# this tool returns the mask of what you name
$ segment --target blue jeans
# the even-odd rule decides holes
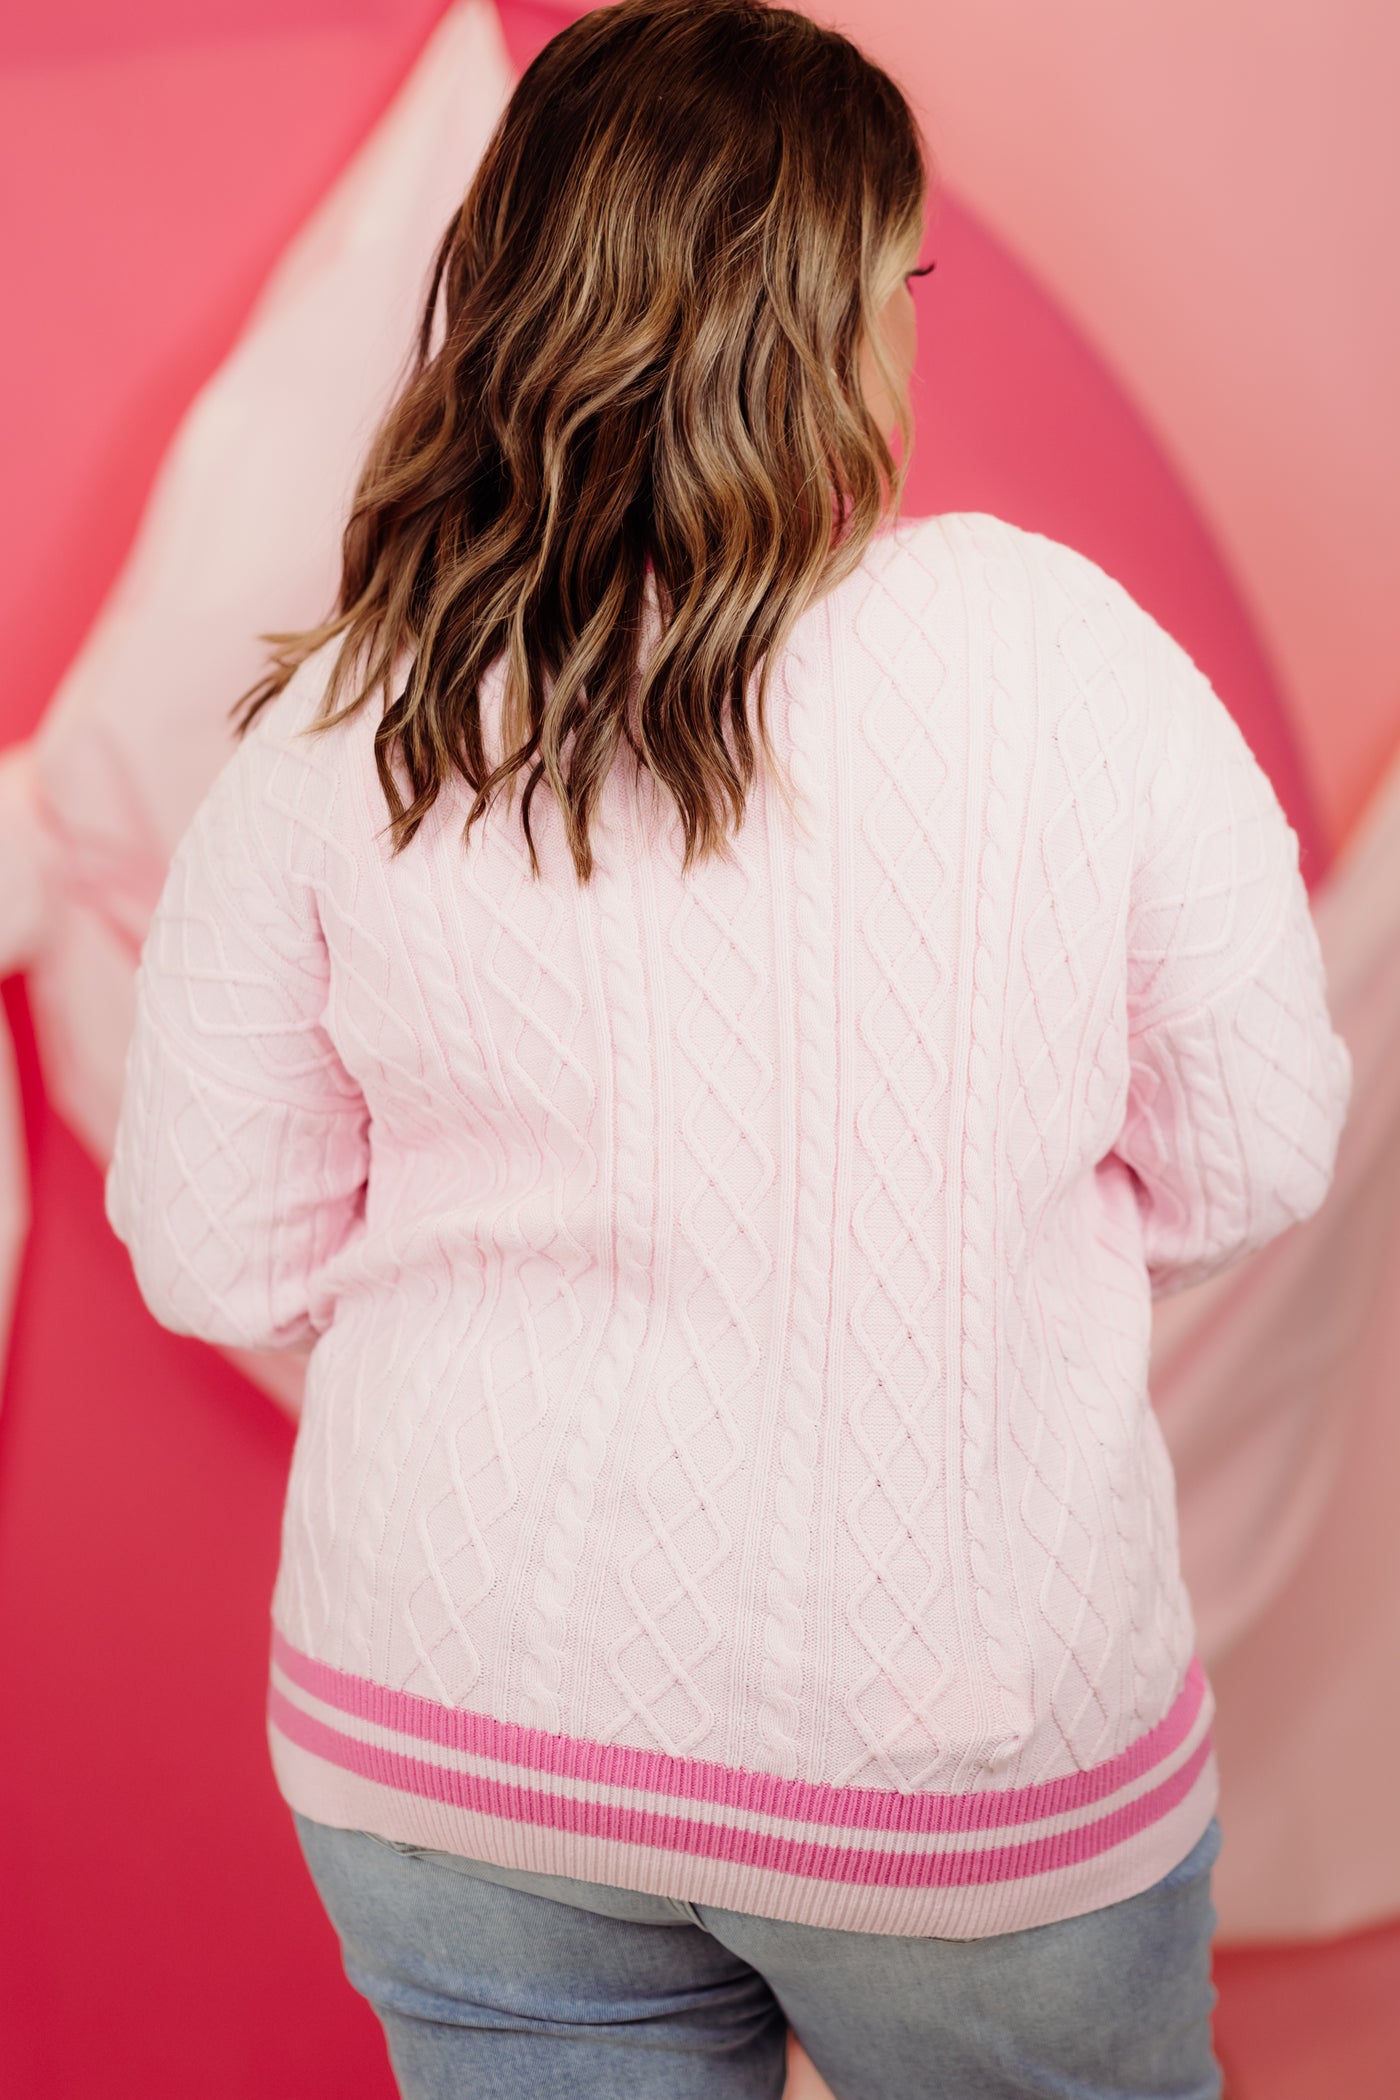
[[[404,2100],[777,2100],[783,2091],[789,2023],[839,2100],[1220,2100],[1221,2076],[1211,2045],[1211,1869],[1221,1842],[1217,1820],[1178,1867],[1137,1897],[1050,1925],[965,1942],[817,1928],[580,1881],[489,1865],[295,1817],[304,1857],[341,1942],[347,1976],[379,2014]]]

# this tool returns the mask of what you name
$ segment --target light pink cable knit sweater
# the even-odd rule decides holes
[[[1204,1280],[1319,1208],[1352,1086],[1288,822],[1228,711],[1182,649],[1088,558],[988,515],[951,514],[881,536],[853,575],[805,615],[774,678],[772,728],[803,822],[761,784],[732,857],[679,876],[679,823],[620,766],[605,795],[594,884],[578,889],[547,791],[533,804],[545,880],[532,883],[516,810],[500,804],[463,850],[464,790],[447,794],[409,850],[389,857],[367,717],[307,739],[329,659],[312,659],[232,758],[177,853],[147,944],[108,1206],[155,1315],[173,1329],[248,1347],[315,1342],[273,1601],[270,1746],[286,1800],[311,1817],[488,1860],[834,1927],[972,1938],[1050,1921],[1137,1893],[1185,1856],[1216,1806],[1211,1701],[1179,1572],[1171,1469],[1146,1392],[1152,1296]]]

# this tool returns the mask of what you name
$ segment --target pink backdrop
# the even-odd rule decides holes
[[[1363,6],[1334,11],[1188,6],[1153,21],[1082,1],[966,8],[867,0],[854,26],[921,98],[948,186],[929,232],[941,268],[921,288],[920,443],[909,508],[988,508],[1075,543],[1105,562],[1185,642],[1229,700],[1300,833],[1309,882],[1323,878],[1400,726],[1391,626],[1400,417],[1390,386],[1400,324],[1382,255],[1397,185],[1365,176],[1400,55],[1400,30]],[[11,985],[32,1156],[34,1208],[0,1431],[0,1660],[12,1720],[0,1746],[0,1799],[24,1806],[0,1822],[11,1900],[0,1928],[0,2044],[29,2094],[390,2092],[376,2026],[345,1986],[267,1771],[261,1719],[267,1604],[290,1427],[216,1356],[153,1327],[101,1219],[97,1170],[44,1100],[19,991]],[[0,439],[15,470],[0,583],[7,666],[0,743],[34,728],[129,546],[158,459],[197,387],[229,348],[272,261],[395,93],[439,9],[426,1],[79,5],[0,29],[9,309]],[[1223,2026],[1260,2065],[1271,2043],[1251,2026],[1263,1986],[1242,1956]],[[559,23],[558,10],[506,1],[503,26],[517,64]],[[1311,2045],[1340,2080],[1347,2034],[1293,2045],[1267,2089],[1282,2099]],[[1270,92],[1247,97],[1243,53],[1266,49]]]

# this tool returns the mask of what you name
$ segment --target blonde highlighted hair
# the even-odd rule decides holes
[[[917,126],[899,89],[843,36],[760,0],[623,0],[586,15],[552,38],[521,78],[436,256],[410,373],[367,454],[344,535],[336,610],[317,628],[274,636],[270,670],[237,704],[244,729],[314,650],[342,637],[317,727],[327,727],[382,695],[375,750],[395,851],[406,846],[453,773],[476,790],[464,835],[520,770],[530,768],[520,816],[537,876],[529,803],[542,778],[558,800],[578,880],[591,878],[590,811],[623,743],[676,801],[688,867],[741,823],[755,768],[749,695],[765,757],[774,762],[765,714],[768,667],[806,604],[852,569],[900,492],[910,439],[907,408],[885,362],[875,317],[921,235],[926,173]],[[894,452],[865,403],[858,372],[863,343],[900,411],[901,446]],[[493,767],[482,744],[481,678],[503,656],[502,757]],[[643,651],[650,579],[660,627]],[[396,693],[395,665],[408,653],[412,668]]]

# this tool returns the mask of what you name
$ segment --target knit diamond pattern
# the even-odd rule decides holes
[[[1289,825],[1228,711],[1182,648],[1091,560],[1049,539],[974,512],[898,527],[800,621],[770,681],[770,725],[792,801],[763,776],[728,855],[682,873],[675,812],[621,766],[601,797],[593,883],[578,888],[547,793],[532,808],[544,879],[533,881],[516,808],[501,803],[463,846],[466,794],[448,791],[406,853],[387,852],[368,716],[307,736],[329,662],[314,658],[240,747],[177,852],[146,948],[108,1208],[156,1314],[176,1329],[243,1346],[315,1345],[288,1493],[274,1617],[299,1652],[388,1688],[569,1736],[830,1784],[904,1790],[1026,1786],[1108,1760],[1162,1719],[1179,1689],[1195,1638],[1178,1562],[1171,1470],[1146,1390],[1152,1296],[1205,1279],[1313,1213],[1324,1197],[1351,1088]]]

